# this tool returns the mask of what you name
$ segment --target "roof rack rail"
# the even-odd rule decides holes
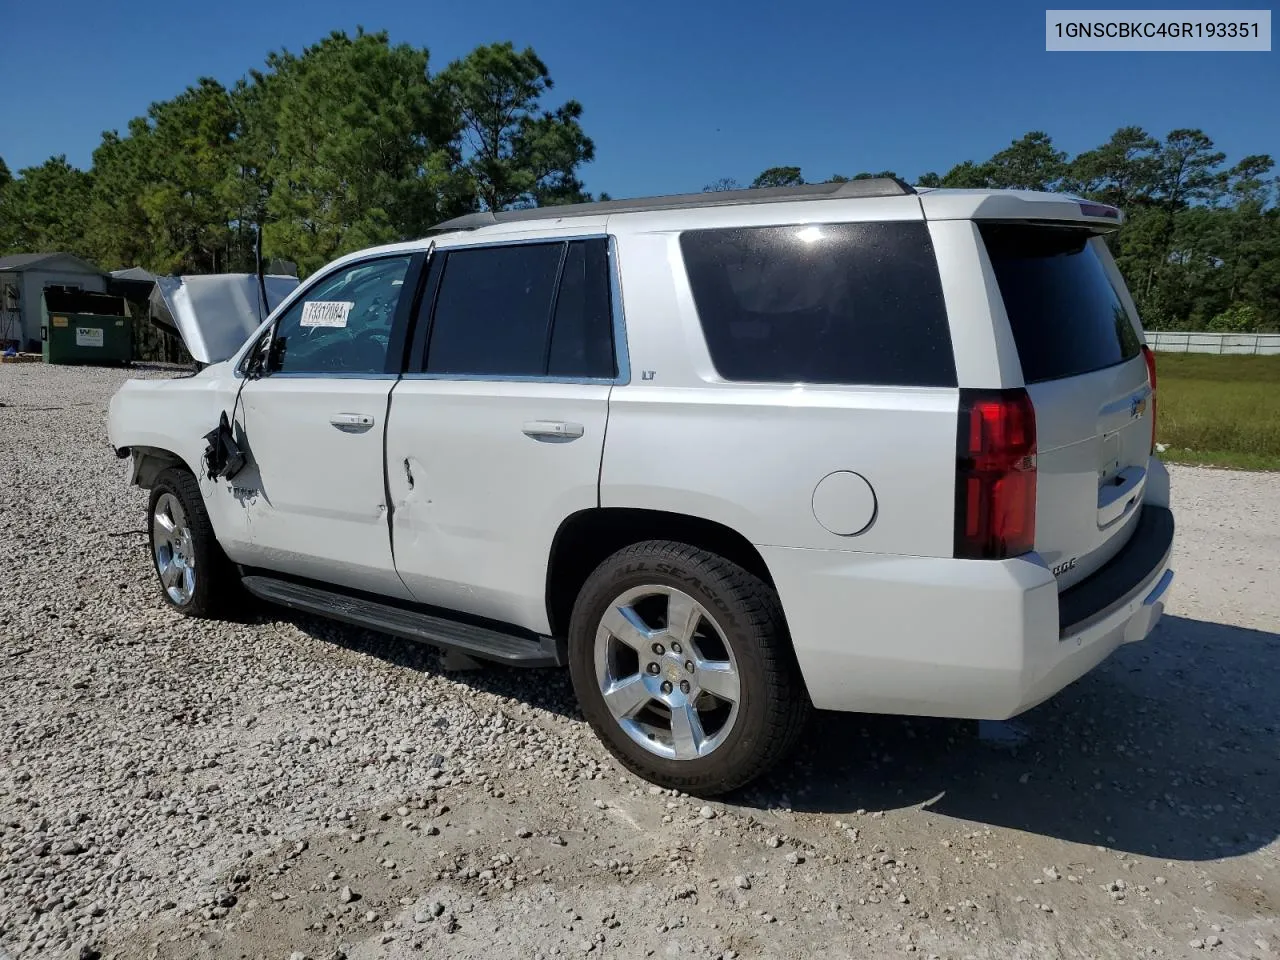
[[[797,186],[719,191],[527,208],[495,212],[489,211],[469,213],[443,222],[432,227],[429,232],[472,230],[503,223],[611,214],[647,212],[676,209],[808,200],[885,197],[915,194],[915,189],[899,178],[882,177]]]

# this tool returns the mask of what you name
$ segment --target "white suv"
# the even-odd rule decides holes
[[[444,224],[433,238],[349,254],[306,281],[236,353],[185,379],[128,382],[111,401],[110,439],[134,482],[150,489],[151,546],[164,598],[189,616],[215,616],[242,602],[238,588],[279,604],[517,666],[568,665],[586,718],[624,765],[654,782],[706,795],[743,785],[787,753],[811,708],[971,718],[1008,718],[1048,698],[1125,643],[1145,638],[1162,612],[1173,533],[1167,474],[1153,454],[1156,373],[1133,304],[1103,239],[1121,221],[1117,210],[1064,196],[1024,192],[913,189],[897,180],[879,180],[474,214]]]

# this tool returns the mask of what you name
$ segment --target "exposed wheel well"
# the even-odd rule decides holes
[[[732,561],[773,586],[765,561],[753,545],[741,534],[729,527],[703,518],[655,510],[624,508],[596,508],[571,515],[562,524],[553,543],[549,559],[547,579],[547,609],[552,635],[566,635],[576,597],[587,578],[602,561],[615,552],[631,544],[647,540],[672,540],[701,548]]]
[[[178,455],[161,448],[142,446],[127,448],[134,458],[134,480],[137,485],[145,489],[150,489],[161,472],[171,467],[177,466],[194,473],[186,462]]]

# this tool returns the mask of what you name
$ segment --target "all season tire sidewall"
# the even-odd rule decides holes
[[[152,568],[163,600],[173,609],[186,615],[202,616],[208,606],[217,560],[216,547],[208,533],[210,528],[204,504],[194,477],[189,474],[181,475],[175,470],[169,470],[160,476],[151,490],[148,512],[148,538]],[[196,562],[195,588],[187,602],[180,604],[173,600],[161,581],[155,547],[155,509],[160,498],[167,493],[173,495],[181,504],[192,539]],[[191,492],[193,486],[197,495],[193,503]]]
[[[734,597],[715,576],[685,565],[645,558],[629,558],[624,562],[606,562],[585,584],[571,621],[569,648],[571,678],[585,716],[600,737],[629,768],[643,776],[686,788],[739,780],[737,770],[751,763],[762,747],[767,691],[755,627],[746,622]],[[673,586],[691,595],[709,613],[734,653],[742,689],[735,725],[723,743],[708,756],[691,760],[672,760],[655,755],[631,739],[612,716],[600,690],[595,667],[595,639],[602,619],[612,602],[629,589],[644,586]]]

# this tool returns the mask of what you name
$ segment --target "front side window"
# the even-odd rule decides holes
[[[275,331],[271,372],[320,374],[385,373],[391,330],[412,257],[404,256],[361,262],[341,269],[316,284],[280,318]]]
[[[446,252],[428,338],[425,371],[430,374],[487,377],[612,378],[616,372],[610,313],[607,240],[596,239],[456,249]]]

